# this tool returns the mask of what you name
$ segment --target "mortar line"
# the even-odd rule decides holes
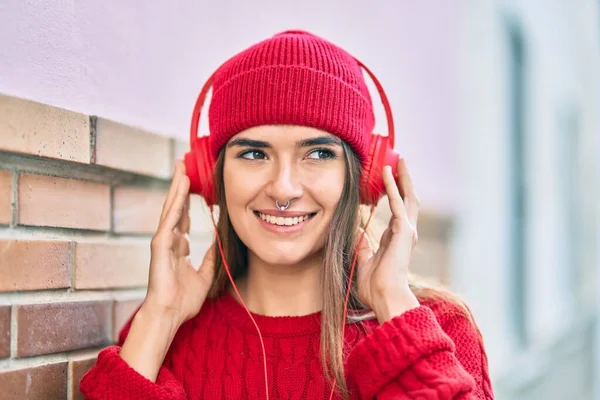
[[[97,131],[97,116],[90,116],[89,118],[90,132],[90,164],[96,164],[96,153]]]
[[[12,186],[11,201],[11,217],[10,228],[14,228],[18,223],[18,172],[15,166],[11,171],[12,173],[12,178],[11,182]]]
[[[17,305],[11,305],[11,319],[10,323],[11,327],[10,344],[10,355],[11,359],[16,358],[17,354],[17,342],[18,338],[17,325]]]

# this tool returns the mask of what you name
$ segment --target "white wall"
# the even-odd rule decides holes
[[[368,2],[360,0],[344,1],[307,0],[300,2],[267,0],[203,1],[182,0],[171,2],[43,0],[34,1],[4,0],[0,6],[0,92],[27,98],[81,112],[98,115],[167,135],[187,139],[191,110],[200,87],[213,70],[231,55],[254,43],[280,31],[292,28],[307,29],[338,43],[366,63],[379,77],[386,89],[395,113],[399,148],[412,167],[424,206],[439,210],[451,210],[455,205],[452,179],[454,175],[453,140],[455,134],[453,81],[458,8],[445,0]],[[379,130],[384,130],[385,124],[380,119]]]
[[[509,194],[511,190],[509,137],[510,133],[509,104],[508,46],[505,21],[512,20],[520,24],[525,40],[527,65],[525,130],[528,162],[526,176],[529,199],[527,210],[531,219],[526,245],[528,254],[526,299],[530,340],[534,347],[543,347],[565,333],[572,322],[586,312],[574,306],[577,288],[573,290],[569,281],[576,267],[570,258],[566,235],[571,212],[567,206],[562,171],[567,167],[564,149],[560,140],[560,115],[569,106],[577,106],[580,115],[582,196],[578,200],[584,216],[594,216],[598,198],[591,165],[597,158],[595,141],[598,131],[598,73],[600,69],[598,15],[597,5],[592,1],[573,3],[560,0],[541,2],[534,1],[489,0],[470,3],[464,8],[460,72],[459,139],[460,147],[458,155],[461,195],[452,271],[457,290],[469,300],[480,323],[487,343],[493,372],[499,374],[510,368],[518,351],[514,335],[511,331],[511,258],[509,222],[511,217]],[[588,270],[593,269],[589,255],[593,253],[595,222],[589,219],[582,224],[582,247]]]

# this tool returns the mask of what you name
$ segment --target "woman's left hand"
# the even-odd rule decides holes
[[[379,249],[374,255],[368,243],[367,238],[363,237],[358,256],[357,277],[359,300],[375,312],[380,324],[408,310],[419,306],[419,302],[410,289],[408,283],[408,275],[411,253],[418,240],[417,229],[417,223],[419,208],[419,201],[417,197],[404,159],[400,159],[398,163],[398,182],[395,182],[390,166],[384,167],[383,178],[392,215],[388,225],[381,238]]]

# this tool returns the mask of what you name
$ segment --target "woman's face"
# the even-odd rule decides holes
[[[260,259],[270,264],[292,265],[323,249],[330,222],[341,196],[344,185],[346,165],[340,139],[324,131],[313,128],[297,126],[270,125],[250,128],[234,136],[226,145],[223,176],[227,210],[234,229],[244,244]],[[282,207],[289,200],[291,205],[284,211],[277,210],[276,200]]]

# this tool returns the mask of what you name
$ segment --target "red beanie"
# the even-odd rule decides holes
[[[336,135],[347,143],[364,163],[368,156],[370,134],[375,126],[372,102],[358,62],[347,52],[326,40],[304,31],[286,31],[254,45],[233,57],[220,67],[214,76],[212,97],[209,110],[209,123],[210,131],[209,144],[214,159],[230,138],[241,131],[254,126],[272,124],[284,124],[314,127]]]

